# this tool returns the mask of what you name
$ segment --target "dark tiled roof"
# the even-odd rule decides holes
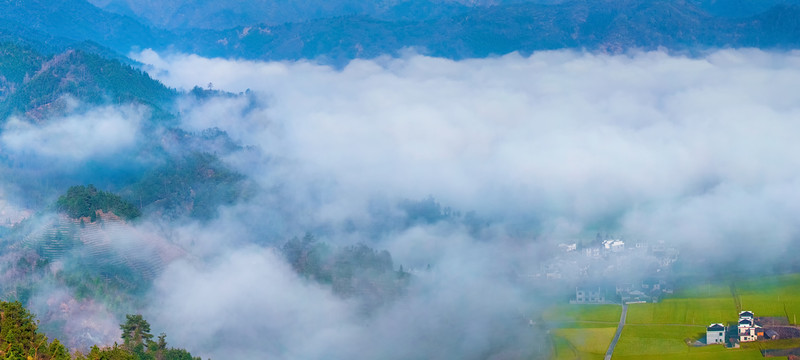
[[[706,329],[709,331],[722,331],[725,329],[723,325],[719,324],[712,324]]]

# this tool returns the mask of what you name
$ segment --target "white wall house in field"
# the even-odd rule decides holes
[[[739,313],[738,329],[739,339],[740,342],[747,342],[756,341],[759,335],[763,336],[763,330],[760,325],[755,324],[754,320],[754,316],[753,312],[749,311],[743,311]]]
[[[706,342],[708,344],[724,344],[725,340],[725,326],[719,323],[715,323],[707,327]]]

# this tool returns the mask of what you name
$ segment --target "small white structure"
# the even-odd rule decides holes
[[[725,326],[720,323],[715,323],[707,327],[706,342],[708,344],[724,344],[725,340]]]
[[[625,246],[624,242],[622,240],[616,239],[607,239],[609,240],[604,240],[602,243],[603,248],[607,251],[616,252],[620,252],[624,250]]]

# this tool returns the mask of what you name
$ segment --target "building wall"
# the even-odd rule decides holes
[[[707,344],[720,344],[724,343],[724,331],[707,331]]]
[[[756,329],[753,327],[740,327],[739,330],[739,334],[740,342],[746,342],[755,341],[757,340]]]

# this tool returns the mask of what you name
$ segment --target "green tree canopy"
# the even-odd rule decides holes
[[[85,217],[89,217],[91,221],[95,221],[98,209],[104,212],[112,212],[116,215],[126,219],[132,219],[141,215],[141,212],[131,204],[125,201],[120,197],[111,193],[99,190],[91,184],[87,186],[73,186],[69,188],[66,194],[59,197],[56,206],[58,210],[64,212],[69,216],[76,219]]]

